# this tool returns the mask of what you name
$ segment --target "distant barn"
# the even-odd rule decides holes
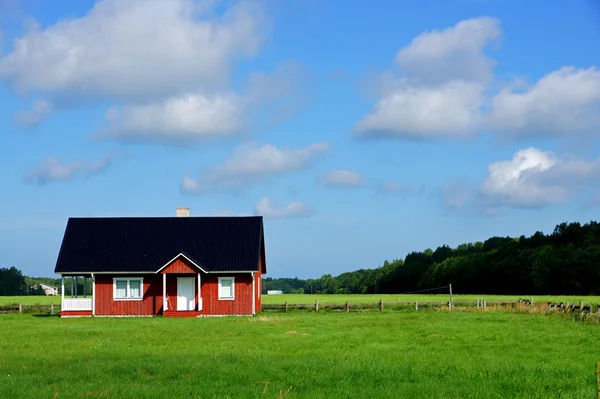
[[[281,290],[267,290],[267,294],[270,295],[279,295],[283,294],[283,291]]]

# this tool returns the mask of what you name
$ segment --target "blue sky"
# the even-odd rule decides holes
[[[176,207],[190,207],[192,215],[264,215],[269,276],[311,277],[379,266],[384,260],[403,257],[410,251],[501,236],[549,232],[560,222],[595,220],[600,200],[600,164],[598,140],[600,125],[600,5],[591,0],[559,1],[455,0],[353,2],[304,0],[265,1],[122,0],[84,1],[0,0],[0,160],[0,266],[17,266],[29,275],[51,275],[68,216],[174,216]]]

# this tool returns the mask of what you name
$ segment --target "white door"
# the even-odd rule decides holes
[[[181,277],[177,277],[177,311],[182,311],[195,310],[195,278]]]

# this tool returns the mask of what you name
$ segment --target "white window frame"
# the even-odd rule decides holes
[[[262,288],[262,276],[259,276],[258,279],[258,296],[259,300],[261,298]]]
[[[139,301],[143,300],[144,290],[143,277],[113,277],[113,301]],[[140,281],[140,297],[130,297],[130,285],[131,281]],[[126,297],[117,297],[117,281],[127,281],[126,290]]]
[[[219,277],[218,280],[218,299],[221,300],[234,300],[235,298],[235,277]],[[221,296],[222,282],[222,280],[230,280],[232,281],[231,290],[231,297],[225,297]]]

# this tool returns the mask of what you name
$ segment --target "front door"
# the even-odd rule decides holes
[[[195,310],[195,277],[177,277],[177,311],[188,311]]]

